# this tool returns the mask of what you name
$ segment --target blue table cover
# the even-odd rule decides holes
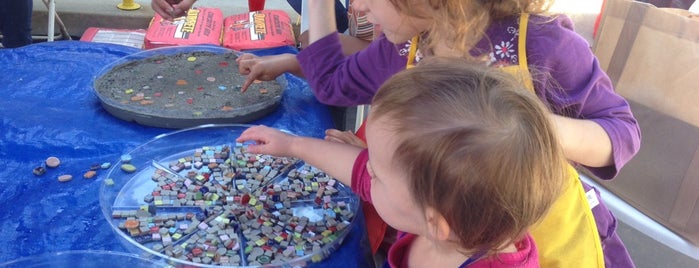
[[[0,172],[0,263],[23,257],[52,252],[89,249],[94,250],[127,251],[123,246],[103,216],[99,204],[99,188],[107,173],[104,169],[93,179],[85,179],[81,177],[91,165],[106,162],[116,163],[121,155],[159,135],[174,130],[144,126],[115,118],[103,109],[91,86],[94,76],[104,67],[120,58],[142,50],[119,45],[70,41],[40,43],[16,49],[0,49]],[[304,80],[287,74],[289,86],[278,109],[267,116],[250,124],[263,124],[288,130],[299,135],[322,137],[325,129],[332,127],[332,119],[326,107],[317,101]],[[328,260],[310,265],[314,267],[366,267],[369,250],[363,218],[361,218],[338,250]],[[41,165],[48,156],[57,156],[62,162],[58,168],[50,169],[42,176],[33,176],[32,169]],[[258,54],[296,53],[295,48],[285,47],[254,52]],[[73,181],[59,182],[56,178],[62,174],[73,174]]]

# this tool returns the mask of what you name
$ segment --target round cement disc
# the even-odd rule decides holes
[[[241,86],[246,78],[238,73],[237,52],[220,47],[210,46],[182,46],[148,50],[125,57],[106,67],[95,77],[93,87],[104,108],[111,114],[120,119],[150,126],[169,128],[185,128],[205,124],[246,123],[260,118],[277,108],[280,101],[287,82],[281,77],[275,81],[261,82],[256,80],[245,93],[241,93]]]

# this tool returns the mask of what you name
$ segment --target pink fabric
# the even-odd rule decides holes
[[[468,266],[468,268],[504,268],[519,267],[524,268],[533,267],[539,267],[538,254],[532,237],[528,234],[525,238],[516,244],[518,251],[511,253],[503,253],[488,257],[477,261]],[[387,261],[390,267],[408,267],[407,262],[410,245],[417,236],[413,234],[405,233],[405,235],[399,234],[399,238],[394,245],[390,248]]]

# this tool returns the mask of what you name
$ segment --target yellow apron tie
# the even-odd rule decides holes
[[[417,45],[419,41],[419,38],[420,37],[416,36],[411,39],[411,44],[409,50],[408,58],[407,60],[406,69],[409,69],[415,66],[414,62],[416,57],[417,51]]]
[[[577,171],[572,166],[568,165],[569,174],[567,187],[542,220],[530,230],[539,252],[539,260],[541,267],[605,267],[604,258],[600,239],[595,220]],[[526,88],[535,93],[531,74],[528,67],[526,48],[526,39],[529,14],[523,13],[520,17],[518,44],[518,56],[519,64],[500,68],[505,72],[509,73],[522,82]]]
[[[527,29],[529,14],[527,13],[522,13],[520,17],[519,33],[518,40],[518,58],[519,62],[518,65],[513,65],[501,67],[501,70],[512,75],[522,83],[524,84],[524,86],[532,92],[535,92],[532,80],[532,77],[529,71],[526,52],[526,41]]]

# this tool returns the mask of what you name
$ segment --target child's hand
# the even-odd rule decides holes
[[[325,131],[326,137],[325,135],[325,140],[337,142],[352,145],[363,148],[367,147],[366,143],[357,136],[351,131],[342,131],[335,129],[329,129]]]
[[[238,142],[253,141],[257,143],[248,145],[248,152],[258,154],[265,154],[279,156],[291,156],[290,146],[295,136],[283,132],[276,129],[264,126],[254,126],[244,131],[236,141]]]
[[[274,79],[286,72],[291,72],[298,64],[294,54],[283,54],[259,57],[254,55],[245,53],[239,56],[236,60],[238,62],[240,75],[248,75],[241,89],[241,92],[245,92],[250,85],[256,80],[269,81]]]

